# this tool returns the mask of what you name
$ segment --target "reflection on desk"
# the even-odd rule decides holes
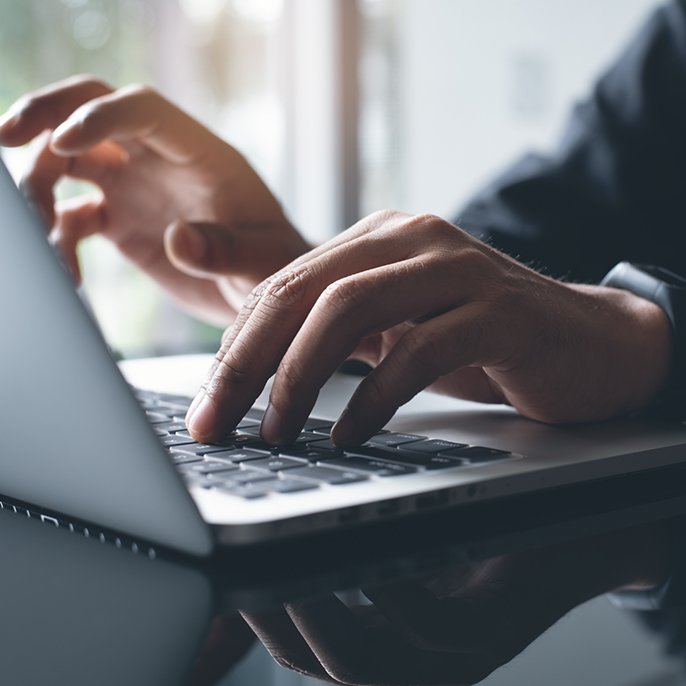
[[[48,684],[76,686],[173,686],[187,683],[188,675],[211,618],[212,590],[207,578],[196,570],[162,560],[149,558],[98,540],[5,509],[0,511],[0,539],[2,547],[2,563],[0,567],[0,601],[3,629],[0,644],[0,681],[9,686],[44,686]]]

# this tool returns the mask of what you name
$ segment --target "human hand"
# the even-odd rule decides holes
[[[335,597],[293,603],[275,610],[241,613],[279,665],[332,684],[405,686],[476,683],[510,660],[572,608],[601,593],[628,588],[644,590],[660,585],[667,578],[669,563],[667,534],[662,522],[458,567],[418,581],[400,582],[363,591],[373,604],[347,608]]]
[[[310,248],[286,219],[278,203],[243,157],[238,152],[148,87],[132,86],[115,91],[92,76],[70,78],[21,98],[0,120],[0,146],[20,146],[37,137],[34,154],[20,186],[44,219],[78,281],[79,271],[75,248],[80,239],[99,232],[114,242],[122,253],[166,288],[177,301],[205,319],[224,326],[232,321],[246,294],[259,282]],[[53,187],[62,176],[89,180],[102,192],[55,207]]]
[[[599,420],[635,410],[648,403],[664,382],[669,371],[671,336],[668,320],[659,307],[623,290],[560,283],[533,271],[437,217],[381,212],[364,219],[341,235],[301,257],[259,285],[248,298],[233,327],[228,330],[210,373],[186,419],[196,440],[214,441],[231,431],[261,391],[269,376],[276,373],[261,431],[264,439],[274,445],[294,440],[315,403],[320,388],[345,358],[352,356],[367,360],[375,368],[360,384],[331,433],[337,445],[359,444],[382,428],[398,408],[426,386],[458,397],[485,402],[508,402],[529,418],[553,423]]]

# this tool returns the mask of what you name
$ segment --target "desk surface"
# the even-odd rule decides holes
[[[228,611],[233,607],[261,605],[410,574],[471,558],[482,558],[508,550],[534,546],[628,524],[634,519],[656,516],[656,503],[673,503],[686,479],[681,471],[636,483],[587,485],[585,492],[556,492],[553,498],[513,505],[509,510],[475,513],[468,531],[457,522],[421,520],[410,530],[376,529],[373,546],[362,547],[354,535],[317,543],[317,565],[307,551],[288,546],[253,551],[252,557],[221,559],[203,567],[177,560],[155,559],[47,523],[10,510],[0,510],[0,539],[4,548],[0,576],[4,628],[0,645],[0,673],[4,684],[27,686],[54,684],[113,686],[173,686],[187,683],[188,675],[208,665],[207,646],[218,646],[225,661],[240,654],[251,638]],[[128,380],[141,387],[193,395],[211,359],[208,355],[126,362],[120,365]],[[316,412],[334,417],[344,402],[338,389],[334,395],[323,391]],[[419,396],[403,412],[455,406],[450,399]],[[431,533],[455,527],[452,545],[445,547],[445,538]],[[539,524],[541,511],[552,513],[544,527]],[[341,381],[352,389],[357,381],[353,378]]]

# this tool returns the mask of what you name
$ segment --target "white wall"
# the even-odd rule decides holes
[[[570,105],[588,91],[596,75],[611,61],[658,1],[646,0],[399,0],[399,35],[401,63],[398,68],[400,98],[402,179],[397,194],[399,209],[411,212],[432,212],[450,218],[469,196],[505,165],[526,150],[547,148],[557,139]]]

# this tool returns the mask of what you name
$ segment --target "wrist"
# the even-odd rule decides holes
[[[668,384],[673,360],[673,339],[671,327],[668,317],[658,305],[628,291],[609,287],[573,285],[574,290],[591,298],[588,322],[593,332],[590,338],[593,342],[589,354],[602,363],[594,371],[598,373],[598,402],[605,406],[597,407],[599,419],[636,412],[649,405]]]

